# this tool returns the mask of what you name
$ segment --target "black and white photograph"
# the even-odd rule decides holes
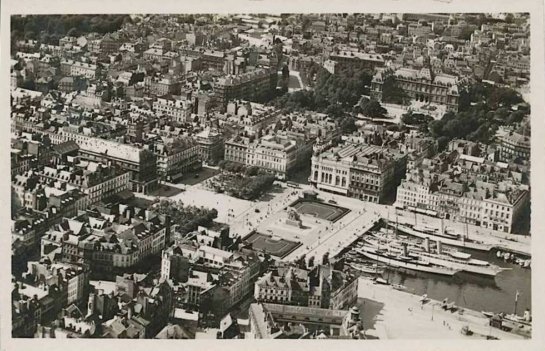
[[[543,199],[531,179],[543,179],[543,140],[532,144],[532,129],[544,132],[542,90],[536,101],[533,80],[543,81],[543,70],[535,77],[533,51],[543,52],[543,37],[533,38],[532,26],[543,23],[543,6],[541,12],[488,10],[475,13],[469,5],[460,11],[370,11],[354,5],[354,11],[221,11],[151,13],[122,8],[107,14],[104,8],[78,13],[9,13],[2,42],[5,71],[10,75],[2,80],[4,101],[9,101],[4,130],[5,178],[11,194],[4,201],[5,251],[4,264],[3,335],[10,339],[213,339],[219,349],[223,339],[245,339],[244,344],[261,339],[318,340],[358,340],[360,350],[372,340],[530,341],[540,333],[533,328],[540,292],[532,296],[534,280],[541,280],[543,252],[533,239],[544,234],[535,202]],[[75,341],[63,340],[63,348],[73,348]],[[188,342],[167,345],[192,349]]]

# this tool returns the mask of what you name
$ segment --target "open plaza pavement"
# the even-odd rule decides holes
[[[441,228],[441,219],[397,209],[393,206],[370,203],[356,199],[317,190],[308,185],[301,185],[297,188],[288,187],[285,183],[276,181],[272,189],[257,200],[251,201],[237,198],[207,189],[201,183],[193,185],[171,185],[185,190],[168,198],[175,201],[181,200],[184,204],[214,208],[218,211],[217,221],[229,224],[232,235],[244,237],[254,230],[288,240],[303,244],[285,257],[283,261],[292,261],[304,255],[308,259],[313,256],[317,264],[327,252],[330,258],[339,253],[367,231],[381,218],[387,219],[393,224],[396,220],[401,224],[419,224],[437,228]],[[314,190],[324,202],[334,201],[337,206],[346,208],[351,211],[335,223],[306,215],[301,216],[303,223],[308,229],[294,231],[284,222],[287,215],[286,208],[303,194],[303,190]],[[501,248],[506,248],[530,255],[530,237],[505,233],[447,220],[443,220],[443,226],[453,228],[458,232],[466,234],[472,239]]]

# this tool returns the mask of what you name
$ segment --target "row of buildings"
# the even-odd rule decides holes
[[[506,131],[501,133],[496,144],[488,145],[462,140],[452,140],[444,152],[437,154],[437,144],[432,140],[419,137],[413,131],[402,139],[389,136],[377,137],[376,131],[366,136],[346,137],[344,143],[315,153],[312,157],[312,166],[309,182],[321,190],[378,203],[395,200],[398,206],[418,211],[427,211],[438,216],[510,233],[520,224],[528,210],[530,200],[529,173],[529,158],[530,152],[529,137],[524,135],[525,126],[515,131]]]
[[[244,133],[240,133],[225,142],[225,149],[224,160],[250,166],[255,166],[272,173],[281,179],[287,179],[296,170],[308,164],[314,148],[329,144],[341,134],[338,123],[324,114],[314,113],[299,114],[294,113],[283,116],[278,115],[275,124],[271,124],[274,120],[269,121],[265,124],[256,122]],[[239,126],[247,126],[246,120],[242,120]]]
[[[109,272],[136,265],[144,261],[148,256],[159,254],[169,241],[171,228],[169,217],[160,216],[147,210],[141,210],[137,208],[119,205],[106,209],[97,208],[93,211],[88,210],[70,218],[64,218],[57,224],[50,227],[41,238],[41,255],[56,258],[63,262],[78,264],[89,267],[94,272]]]
[[[397,190],[396,200],[398,204],[407,208],[429,211],[441,217],[450,219],[508,233],[512,232],[524,221],[530,205],[530,189],[528,181],[528,168],[491,159],[481,156],[473,156],[461,150],[451,148],[451,150],[423,160],[419,167],[408,171]]]

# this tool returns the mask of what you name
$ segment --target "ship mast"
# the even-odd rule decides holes
[[[387,284],[389,284],[390,268],[391,257],[390,256],[390,252],[388,252],[388,258],[387,273],[388,271],[387,275],[387,279],[386,280]]]
[[[519,292],[517,289],[515,296],[514,310],[513,314],[516,315],[517,313],[517,308],[519,293]]]
[[[397,207],[395,210],[396,220],[396,224],[394,234],[394,235],[397,240],[398,230],[398,218]]]
[[[375,275],[374,279],[376,280],[377,279],[378,271],[378,265],[379,261],[378,258],[378,250],[380,250],[380,240],[378,240],[378,248],[376,252],[375,253],[376,260],[375,267]]]
[[[387,211],[386,226],[386,230],[388,230],[389,224],[389,210]]]

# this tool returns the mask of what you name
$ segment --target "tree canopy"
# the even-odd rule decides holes
[[[357,127],[355,123],[355,118],[350,116],[345,118],[341,121],[340,126],[342,133],[347,134],[349,134],[357,130]]]
[[[308,110],[325,113],[334,118],[344,121],[352,112],[355,106],[363,95],[369,95],[369,88],[372,78],[372,72],[365,70],[356,70],[349,68],[344,69],[332,74],[325,69],[320,67],[317,72],[314,90],[301,90],[279,96],[270,103],[280,109],[285,113]],[[371,108],[372,114],[376,116],[383,116],[386,111],[379,110],[375,104]],[[347,120],[344,125],[344,130],[355,130],[355,126],[354,121]]]
[[[239,198],[248,199],[252,199],[256,198],[268,190],[273,185],[275,178],[275,176],[255,166],[247,166],[239,163],[223,160],[219,162],[219,167],[226,172],[220,175],[218,182],[212,182],[211,186],[216,192],[220,189],[233,196]]]
[[[109,33],[119,30],[123,24],[131,20],[130,16],[126,15],[50,15],[46,16],[38,15],[31,15],[27,16],[12,16],[11,21],[11,25],[12,39],[18,40],[27,39],[39,40],[47,44],[58,44],[59,39],[67,35],[77,36],[93,32],[101,34]]]
[[[185,233],[183,234],[196,230],[200,226],[205,226],[211,224],[218,214],[216,209],[209,209],[201,207],[201,208],[193,206],[186,206],[180,201],[177,202],[164,199],[155,205],[155,210],[158,214],[171,216],[170,217],[173,223],[178,225],[180,232]]]
[[[481,83],[476,83],[467,87],[460,92],[459,112],[448,112],[439,120],[431,121],[428,126],[429,132],[440,141],[450,140],[454,138],[461,138],[488,143],[493,139],[499,126],[516,124],[522,121],[524,117],[528,115],[530,111],[529,105],[524,103],[522,96],[513,89]],[[439,142],[439,148],[441,149],[441,142]]]
[[[394,76],[390,75],[385,78],[382,87],[382,100],[384,103],[403,104],[407,104],[410,99],[402,88],[398,84]]]
[[[419,113],[414,113],[411,111],[408,112],[402,115],[401,120],[404,124],[417,126],[416,125],[428,124],[435,119],[431,116]]]
[[[359,100],[361,96],[369,93],[369,87],[372,77],[371,71],[346,69],[334,74],[320,67],[316,76],[316,84],[313,91],[307,90],[302,90],[286,94],[277,98],[273,103],[277,107],[282,109],[286,112],[290,112],[300,110],[309,110],[327,113],[335,117],[342,117],[346,112],[351,111],[353,107]]]
[[[355,109],[357,113],[359,112],[368,117],[375,118],[381,118],[386,116],[387,110],[381,105],[379,101],[372,99],[362,98],[359,102]]]

